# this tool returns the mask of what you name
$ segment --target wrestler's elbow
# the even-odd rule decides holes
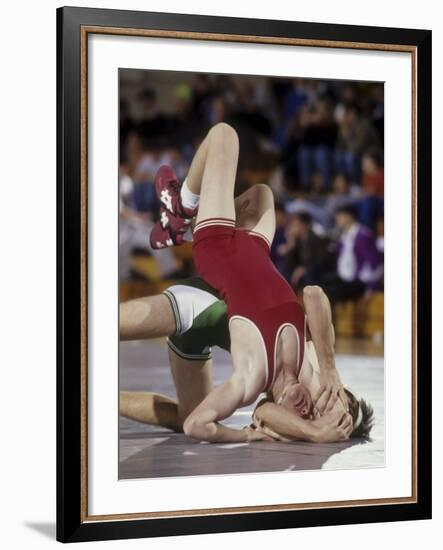
[[[315,285],[308,285],[303,290],[303,301],[306,309],[317,309],[321,306],[325,306],[327,302],[327,298],[325,293],[319,286]]]
[[[190,415],[183,423],[183,430],[185,434],[189,437],[196,439],[200,439],[199,435],[201,435],[204,428],[204,424],[199,420],[198,416],[194,415]]]
[[[191,414],[183,423],[183,430],[185,434],[189,437],[202,441],[212,441],[216,433],[216,424],[212,421],[209,422],[200,415],[196,414],[195,415]]]
[[[304,300],[319,300],[323,299],[324,295],[324,293],[320,286],[316,285],[309,285],[304,287],[303,292],[303,296]]]

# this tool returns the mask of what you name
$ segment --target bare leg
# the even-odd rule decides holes
[[[196,360],[188,361],[182,358],[170,349],[168,351],[171,370],[175,385],[178,401],[178,417],[181,427],[186,418],[212,390],[212,360],[202,361]]]
[[[198,148],[196,153],[194,156],[186,178],[188,187],[192,192],[198,195],[200,194],[201,185],[207,157],[209,136],[206,136]]]
[[[168,336],[174,334],[176,330],[175,321],[171,305],[167,297],[162,294],[133,300],[120,304],[120,341],[130,340],[145,339]]]
[[[259,184],[252,187],[234,200],[234,210],[232,210],[233,191],[238,160],[238,138],[235,131],[229,125],[222,123],[212,128],[200,146],[192,162],[187,178],[187,185],[192,192],[201,196],[197,222],[210,217],[226,217],[232,219],[237,218],[237,226],[263,234],[271,243],[275,232],[275,215],[273,195],[272,190],[266,185]],[[202,193],[202,185],[207,190]]]
[[[238,137],[234,129],[225,123],[221,123],[216,125],[211,129],[199,148],[192,162],[187,178],[187,185],[192,192],[201,196],[197,218],[197,223],[205,219],[217,217],[235,219],[235,212],[233,194],[238,160],[239,148]]]

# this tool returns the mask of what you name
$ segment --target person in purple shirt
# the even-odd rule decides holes
[[[368,295],[380,288],[383,277],[383,258],[376,246],[376,240],[371,230],[358,222],[357,208],[352,205],[346,205],[336,210],[335,218],[336,223],[341,232],[338,244],[337,273],[325,280],[322,286],[332,302],[336,302],[359,298],[364,295]]]

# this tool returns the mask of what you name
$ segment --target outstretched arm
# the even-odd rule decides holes
[[[254,413],[254,419],[256,423],[270,429],[284,438],[294,441],[305,441],[319,443],[333,442],[342,441],[348,439],[352,429],[352,419],[350,415],[341,411],[335,412],[315,420],[307,420],[302,418],[293,412],[278,405],[270,401],[263,401],[257,407]]]
[[[335,365],[335,349],[334,351],[335,338],[330,305],[328,298],[321,288],[317,286],[308,286],[304,288],[303,297],[309,331],[317,354],[320,368],[320,378],[321,386],[313,400],[318,412],[321,414],[328,412],[333,408],[338,398],[341,400],[346,410],[348,410],[348,406],[346,397],[340,377]]]

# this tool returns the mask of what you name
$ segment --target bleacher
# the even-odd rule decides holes
[[[143,254],[133,254],[131,262],[132,271],[139,276],[120,282],[120,301],[122,302],[140,297],[158,294],[176,282],[176,279],[162,278],[157,261],[154,257]],[[192,243],[186,243],[178,247],[172,248],[175,258],[177,271],[186,271],[190,273],[193,271],[192,247]]]
[[[384,292],[377,292],[368,297],[364,297],[358,300],[345,302],[335,305],[333,313],[335,330],[337,337],[349,337],[353,338],[368,337],[372,338],[377,337],[382,337],[384,330]]]

